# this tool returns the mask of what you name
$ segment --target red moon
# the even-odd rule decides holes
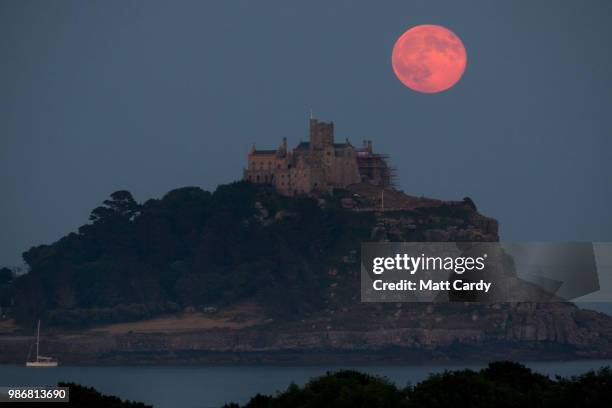
[[[464,73],[467,62],[467,56],[465,48],[459,37],[447,28],[436,25],[419,25],[408,30],[397,40],[393,48],[392,57],[393,70],[400,81],[408,87],[416,91],[426,93],[436,93],[448,89],[457,83]]]

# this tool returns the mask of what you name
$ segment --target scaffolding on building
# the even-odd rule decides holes
[[[389,154],[373,153],[371,151],[364,149],[360,149],[358,152],[357,159],[359,171],[363,181],[369,182],[378,185],[387,187],[396,187],[397,183],[397,169],[389,164]]]

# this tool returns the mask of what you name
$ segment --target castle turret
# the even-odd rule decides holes
[[[318,120],[311,118],[310,121],[310,148],[318,150],[322,149],[326,146],[334,144],[334,126],[333,122],[325,123],[327,122],[319,122]]]
[[[282,158],[286,157],[287,153],[287,138],[283,136],[282,141],[277,151],[277,157]]]

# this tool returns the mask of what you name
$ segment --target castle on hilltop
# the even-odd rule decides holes
[[[384,187],[392,185],[394,172],[387,162],[388,155],[373,153],[372,140],[364,140],[362,149],[354,147],[347,138],[344,143],[334,143],[334,122],[327,123],[311,118],[309,142],[301,142],[290,152],[287,147],[287,139],[283,138],[279,147],[275,150],[257,150],[254,144],[248,155],[248,167],[244,169],[243,179],[256,183],[273,185],[281,193],[287,195],[308,194],[319,191],[330,192],[334,188],[343,188],[355,183],[367,183]]]

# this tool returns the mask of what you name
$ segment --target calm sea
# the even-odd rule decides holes
[[[55,385],[59,381],[68,381],[94,387],[101,392],[151,404],[157,408],[199,408],[218,407],[229,401],[243,403],[257,393],[272,394],[279,390],[283,390],[292,382],[303,384],[313,377],[323,374],[327,371],[343,368],[355,368],[368,373],[384,376],[402,386],[408,383],[415,383],[424,379],[431,373],[442,371],[446,369],[480,368],[484,365],[458,365],[447,365],[334,367],[271,367],[267,366],[235,367],[94,367],[64,366],[48,369],[35,369],[9,365],[0,365],[0,386],[20,385],[25,386]],[[529,362],[525,364],[542,374],[567,376],[575,375],[604,366],[612,366],[612,360],[591,360],[587,361],[557,362]]]

